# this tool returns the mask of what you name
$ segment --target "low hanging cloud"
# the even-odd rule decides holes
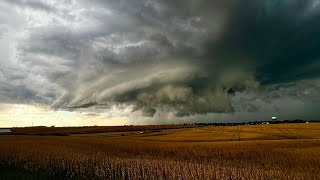
[[[7,87],[16,89],[10,92],[20,92],[18,96],[8,94],[7,101],[18,102],[36,102],[49,105],[56,109],[100,111],[102,107],[106,109],[115,106],[128,107],[146,117],[153,117],[159,113],[172,114],[176,117],[198,116],[210,113],[235,115],[241,113],[259,113],[264,116],[260,111],[276,102],[281,107],[271,108],[270,111],[289,111],[283,102],[295,100],[309,105],[320,96],[317,86],[309,82],[317,82],[319,78],[320,38],[320,4],[318,0],[265,1],[247,0],[241,1],[231,0],[221,1],[191,0],[161,1],[157,0],[81,1],[27,1],[16,0],[0,2],[0,9],[4,9],[16,16],[20,23],[8,22],[0,15],[0,22],[4,22],[0,29],[0,36],[5,37],[0,43],[3,50],[5,42],[10,42],[13,51],[7,56],[6,69],[1,69],[0,82],[6,82]],[[8,91],[1,91],[0,99],[4,99]],[[29,19],[24,18],[27,14]]]
[[[55,102],[54,107],[87,107],[92,105],[117,104],[126,104],[134,107],[132,111],[141,110],[144,116],[153,116],[157,109],[165,108],[171,110],[178,116],[190,115],[199,113],[220,112],[232,112],[233,108],[230,99],[230,90],[234,89],[239,91],[256,89],[259,85],[250,74],[242,72],[237,72],[233,70],[216,73],[214,76],[193,64],[173,59],[173,62],[161,60],[160,62],[143,62],[130,66],[130,69],[124,66],[116,68],[111,68],[116,70],[104,71],[111,66],[105,66],[106,69],[99,71],[95,67],[93,72],[83,68],[79,74],[91,75],[84,77],[79,77],[74,86],[68,87],[70,88],[65,95]]]

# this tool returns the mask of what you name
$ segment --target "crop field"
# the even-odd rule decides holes
[[[36,173],[44,173],[59,177],[78,179],[319,179],[320,175],[320,123],[310,123],[308,124],[276,124],[245,126],[208,126],[202,127],[194,126],[186,128],[164,128],[159,130],[147,129],[140,133],[141,129],[126,131],[101,131],[93,133],[72,133],[68,136],[6,135],[0,136],[0,161],[2,166],[24,170]],[[29,130],[27,134],[33,134]]]

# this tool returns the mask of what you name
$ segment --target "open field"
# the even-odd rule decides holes
[[[200,127],[173,129],[163,129],[159,131],[148,129],[142,135],[139,131],[113,132],[97,132],[90,134],[74,134],[64,137],[56,136],[8,135],[0,136],[0,161],[3,166],[20,168],[35,172],[45,172],[49,174],[54,174],[58,177],[70,177],[82,179],[319,179],[320,175],[320,123],[311,123],[307,124],[290,124],[245,126],[209,127]]]
[[[79,127],[35,127],[17,128],[13,128],[11,129],[14,134],[19,135],[60,135],[79,134],[83,134],[102,133],[118,132],[131,131],[149,131],[153,130],[170,129],[188,128],[192,127],[196,127],[198,126],[186,125],[145,125],[143,126],[111,126]]]

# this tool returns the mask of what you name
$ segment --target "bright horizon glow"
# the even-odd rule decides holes
[[[62,126],[91,126],[95,125],[104,126],[111,126],[128,124],[128,118],[124,116],[113,117],[113,116],[110,117],[107,113],[103,113],[95,115],[85,112],[69,111],[55,111],[47,107],[34,105],[18,104],[1,104],[0,111],[0,127],[15,127],[38,126],[51,126],[53,125],[57,127]]]

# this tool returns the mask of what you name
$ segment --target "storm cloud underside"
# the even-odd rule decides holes
[[[116,106],[121,107],[129,107],[143,116],[156,118],[161,114],[164,119],[168,113],[178,117],[206,119],[214,118],[219,114],[229,117],[245,119],[251,114],[251,118],[266,117],[268,113],[279,114],[284,118],[301,118],[318,119],[320,114],[316,109],[320,104],[320,33],[320,0],[275,0],[269,1],[245,0],[241,1],[233,0],[218,1],[194,0],[160,0],[76,1],[8,1],[0,2],[0,54],[2,54],[0,72],[0,101],[4,103],[42,104],[58,110],[78,111],[87,110],[100,112]]]

